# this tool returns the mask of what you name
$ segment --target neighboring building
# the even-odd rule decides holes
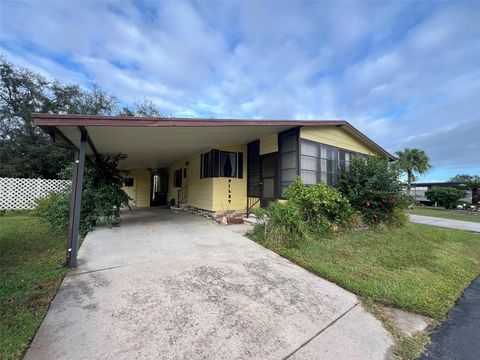
[[[152,118],[68,115],[32,114],[34,121],[57,142],[80,149],[82,133],[87,155],[124,153],[129,156],[120,166],[131,171],[125,180],[125,190],[131,198],[131,206],[144,207],[174,203],[181,204],[195,212],[217,218],[226,214],[243,215],[252,207],[266,205],[270,201],[281,198],[285,189],[299,175],[307,185],[322,181],[330,185],[335,184],[339,170],[348,167],[350,159],[357,155],[375,155],[394,160],[393,156],[345,121],[243,120]]]
[[[418,183],[412,184],[411,190],[410,194],[415,198],[415,200],[426,205],[433,205],[433,202],[429,200],[425,197],[425,192],[434,187],[451,187],[459,189],[465,191],[465,196],[459,200],[460,202],[471,203],[472,199],[471,190],[464,184],[460,182],[425,182],[423,183]],[[405,195],[407,192],[406,187],[404,191]]]

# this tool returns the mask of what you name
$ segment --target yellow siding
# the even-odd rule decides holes
[[[374,155],[380,155],[377,151],[353,136],[341,128],[334,126],[305,126],[300,129],[300,136],[301,138],[324,144],[333,146],[365,154]]]
[[[188,189],[187,204],[201,209],[212,210],[212,205],[213,183],[212,178],[200,179],[200,163],[201,153],[196,154],[172,165],[168,168],[169,175],[168,188],[168,201],[175,198],[175,203],[178,204],[178,191],[180,188],[174,186],[174,176],[175,170],[187,168],[187,177],[182,180],[182,186],[188,185]]]
[[[174,198],[176,204],[178,201],[178,188],[174,186],[174,171],[183,168],[187,167],[187,178],[183,180],[183,186],[188,185],[188,193],[187,204],[198,208],[212,211],[241,210],[245,210],[247,198],[246,196],[247,184],[246,173],[247,175],[247,144],[242,145],[226,146],[217,146],[216,149],[235,152],[243,152],[243,179],[231,178],[230,186],[231,196],[231,203],[228,202],[228,192],[229,178],[208,178],[200,179],[200,163],[201,153],[196,154],[179,162],[175,163],[169,167],[169,181],[168,200]],[[212,150],[207,148],[203,153]]]
[[[276,152],[278,151],[278,134],[276,133],[271,135],[270,135],[260,139],[260,155]]]
[[[215,211],[240,210],[245,210],[247,205],[247,144],[242,145],[224,146],[218,147],[221,150],[236,152],[243,152],[243,179],[233,178],[213,178],[213,195],[212,210]],[[230,188],[231,202],[228,201],[229,190]]]
[[[150,170],[146,169],[134,169],[129,171],[128,177],[134,178],[134,186],[130,187],[123,187],[123,189],[131,199],[130,202],[130,206],[137,207],[150,207],[150,200],[151,178],[151,174]]]

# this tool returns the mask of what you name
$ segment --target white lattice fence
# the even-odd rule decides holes
[[[58,192],[66,188],[71,186],[71,181],[67,180],[43,179],[13,178],[0,178],[0,209],[15,210],[33,209],[35,205],[35,200],[48,195],[53,192]]]

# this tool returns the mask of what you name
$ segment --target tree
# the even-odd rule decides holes
[[[145,98],[140,100],[136,99],[134,102],[133,107],[124,106],[121,111],[119,115],[128,116],[153,117],[167,117],[162,115],[160,111],[156,105],[152,100],[146,99]]]
[[[472,205],[474,205],[480,202],[479,192],[480,184],[480,175],[475,175],[459,174],[454,177],[450,179],[450,181],[455,182],[459,182],[463,183],[471,190],[472,194]]]
[[[441,206],[443,206],[447,209],[454,208],[457,204],[460,199],[465,195],[464,191],[455,188],[449,187],[435,187],[428,190],[425,193],[426,198],[436,203]]]
[[[116,98],[108,94],[95,84],[92,90],[85,90],[76,85],[62,83],[58,81],[50,81],[41,75],[8,62],[4,57],[0,57],[0,177],[33,177],[54,178],[72,160],[71,152],[63,148],[56,147],[42,131],[35,126],[31,118],[31,112],[54,113],[108,114],[114,112],[118,102]]]
[[[57,80],[52,81],[39,74],[22,67],[17,66],[7,61],[5,56],[0,55],[0,177],[55,178],[73,158],[71,151],[57,147],[53,144],[45,133],[35,126],[31,118],[31,112],[71,114],[113,115],[148,116],[163,117],[153,101],[146,99],[135,101],[133,108],[125,107],[120,109],[118,99],[112,95],[103,90],[99,84],[94,83],[89,91],[76,84],[65,84]]]
[[[394,165],[397,169],[407,174],[407,195],[410,195],[411,185],[416,179],[415,173],[420,174],[424,174],[431,168],[431,164],[429,162],[429,158],[423,150],[415,148],[407,148],[401,151],[397,151],[396,154],[398,158]]]

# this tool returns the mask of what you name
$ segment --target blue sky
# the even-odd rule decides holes
[[[434,167],[423,180],[445,180],[458,173],[480,174],[480,2],[255,2],[187,2],[1,1],[0,6],[0,51],[11,61],[65,82],[76,82],[87,88],[95,81],[124,102],[145,98],[152,99],[166,115],[198,117],[308,119],[345,119],[391,152],[407,147],[420,147],[429,154]]]

